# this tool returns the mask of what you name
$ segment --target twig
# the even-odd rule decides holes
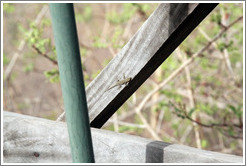
[[[180,143],[183,144],[186,140],[187,136],[189,135],[192,130],[192,126],[190,124],[186,129],[182,135],[182,137],[180,139]]]
[[[34,45],[32,45],[32,48],[40,55],[41,55],[52,62],[53,64],[57,65],[58,64],[57,61],[51,58],[46,54],[41,52],[42,51],[38,49],[40,48],[38,48]]]
[[[232,69],[229,57],[228,51],[225,47],[223,50],[222,59],[225,60],[227,67],[232,78],[235,80],[234,74]],[[211,39],[200,27],[199,30],[208,41],[212,40]],[[216,48],[218,48],[217,44],[214,42],[212,45]]]
[[[199,125],[203,127],[209,128],[218,127],[227,127],[231,126],[236,127],[242,129],[243,127],[243,125],[241,124],[235,124],[221,123],[217,123],[205,124],[200,122],[193,119],[189,116],[185,115],[186,118],[193,122],[194,122]]]
[[[156,128],[156,131],[159,135],[161,127],[163,119],[165,113],[164,110],[161,110],[158,117],[158,120]]]
[[[198,29],[203,36],[208,40],[206,41],[211,41],[211,39],[207,34],[202,28],[198,28]],[[214,42],[212,44],[214,48],[217,48],[217,44],[218,43]]]
[[[102,30],[101,36],[99,37],[106,39],[106,36],[109,29],[110,25],[109,21],[106,19],[104,19],[104,24]],[[109,4],[105,4],[106,7],[105,10],[106,8],[105,13],[108,13],[109,9],[111,8]]]
[[[223,52],[225,62],[228,69],[231,77],[235,80],[235,76],[233,71],[232,69],[231,62],[229,58],[229,54],[227,49],[228,48],[224,47]],[[222,13],[223,16],[221,21],[223,25],[227,26],[229,22],[229,13]],[[223,41],[226,43],[228,43],[228,38],[226,37],[221,38],[225,40]]]
[[[65,110],[57,119],[56,121],[65,121]]]
[[[116,111],[115,114],[113,116],[113,122],[114,130],[115,132],[119,132],[119,126],[117,113]]]
[[[141,112],[136,112],[136,113],[140,119],[144,124],[146,128],[153,137],[155,139],[161,141],[162,140],[154,130],[148,123],[147,121]]]
[[[141,112],[137,112],[136,108],[134,108],[134,111],[138,116],[143,123],[145,127],[149,132],[152,136],[154,138],[157,140],[161,140],[161,139],[158,135],[151,127],[148,123],[144,116],[143,116]],[[134,93],[133,96],[133,100],[132,100],[134,105],[136,105],[137,99],[136,101],[137,96],[136,98],[136,93]]]
[[[119,116],[119,120],[121,120],[121,121],[129,117],[131,117],[136,113],[134,112],[136,111],[132,110],[124,113],[121,113],[123,114]]]
[[[150,124],[153,129],[156,129],[157,125],[158,112],[154,110],[158,109],[157,108],[157,104],[153,104],[150,109],[151,110],[150,113]],[[158,78],[160,78],[162,74],[162,72],[161,68],[158,68],[154,74],[154,78],[156,81],[157,82],[158,82]],[[155,101],[158,100],[158,99],[160,95],[160,93],[155,93],[157,94],[153,95],[151,101]],[[155,86],[157,85],[159,84],[155,84]]]
[[[147,102],[143,109],[149,108],[150,107],[155,104],[159,103],[160,101],[167,100],[167,97],[163,95],[161,95],[157,100],[153,101],[151,101]],[[133,109],[132,111],[126,112],[119,116],[119,120],[123,120],[129,117],[134,116],[132,115],[136,113],[135,112]],[[131,104],[130,106],[131,108],[129,109],[133,108],[133,105],[135,104]],[[136,95],[133,95],[133,99],[135,98],[134,96]],[[143,99],[138,99],[141,100]]]
[[[217,101],[213,98],[210,96],[205,97],[202,95],[196,94],[196,99],[197,99],[201,102],[210,104],[211,105],[215,105],[219,108],[221,109],[225,109],[226,108],[226,104],[222,102]],[[184,97],[189,98],[189,97],[186,93],[186,91],[180,89],[178,90],[177,91],[178,94],[183,96]]]
[[[187,66],[183,69],[185,69],[186,78],[188,86],[187,86],[189,102],[190,106],[190,108],[195,108],[195,101],[192,88],[191,81],[190,71],[189,66]],[[201,149],[201,141],[199,132],[198,127],[196,123],[192,123],[192,124],[194,131],[196,140],[196,144],[198,149]],[[187,60],[186,59],[186,56],[181,54],[181,52],[179,48],[177,49],[177,53],[182,60],[183,61]],[[192,114],[193,118],[197,119],[196,118],[196,114]]]
[[[218,138],[220,150],[221,148],[222,150],[225,149],[224,141],[222,135],[223,134],[218,134]]]
[[[194,119],[189,115],[188,114],[187,112],[184,103],[182,106],[180,103],[179,107],[177,106],[175,106],[175,104],[171,102],[169,102],[169,104],[176,108],[179,108],[180,112],[181,113],[182,113],[183,118],[185,118],[191,121],[192,122],[194,122],[199,125],[203,127],[209,128],[218,127],[235,127],[241,129],[243,128],[243,125],[240,121],[239,124],[234,124],[236,123],[232,124],[226,123],[224,119],[224,122],[220,123],[214,123],[206,124],[201,122]]]
[[[225,119],[224,122],[220,123],[214,123],[206,124],[199,121],[195,120],[189,115],[188,115],[186,110],[185,105],[180,105],[181,108],[177,109],[179,110],[179,114],[177,114],[183,118],[183,119],[187,119],[194,123],[203,127],[209,128],[220,127],[235,127],[241,130],[242,130],[243,129],[243,125],[240,121],[239,124],[230,124],[225,122]],[[240,139],[243,137],[231,135],[227,134],[219,129],[218,129],[221,133],[227,136],[229,136],[233,138],[237,139],[241,138]],[[177,108],[174,104],[170,102],[170,104],[176,108]],[[239,131],[241,132],[243,131]]]
[[[225,132],[219,130],[220,133],[221,131],[221,134],[226,135],[224,136],[230,137],[234,139],[243,139],[243,137],[241,136],[237,136],[231,135]]]

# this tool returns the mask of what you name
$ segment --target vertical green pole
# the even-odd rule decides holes
[[[75,21],[73,4],[65,4],[67,3],[56,4],[50,3],[50,10],[52,19],[52,23],[56,46],[56,49],[58,57],[58,62],[61,84],[65,108],[66,114],[66,119],[68,128],[71,151],[73,162],[78,163],[90,163],[94,162],[94,159],[92,143],[89,121],[87,105],[86,96],[83,79],[81,62],[79,48],[76,25]]]

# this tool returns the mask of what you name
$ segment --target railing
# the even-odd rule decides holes
[[[145,162],[154,163],[239,163],[243,164],[243,157],[203,150],[181,145],[167,143],[159,141],[155,141],[137,136],[117,133],[105,130],[92,128],[92,137],[95,160],[98,163],[147,163]],[[33,163],[68,163],[72,162],[66,123],[48,120],[4,111],[3,116],[3,162],[14,163],[18,162]]]

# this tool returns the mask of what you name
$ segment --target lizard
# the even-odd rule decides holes
[[[127,78],[123,80],[119,81],[115,84],[107,89],[106,91],[107,91],[117,86],[125,85],[129,83],[132,79],[130,76],[129,78]]]
[[[129,83],[132,79],[130,76],[129,78],[127,78],[123,80],[119,81],[115,84],[107,89],[105,92],[117,86],[125,85]],[[65,110],[57,119],[57,121],[64,121],[65,119]]]

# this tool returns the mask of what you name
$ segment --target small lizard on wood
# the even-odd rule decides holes
[[[130,76],[129,78],[127,78],[123,80],[119,81],[115,84],[106,90],[105,92],[117,86],[125,85],[129,83],[132,79]],[[65,110],[57,119],[57,121],[65,121]]]
[[[132,79],[130,76],[129,78],[127,78],[123,80],[119,81],[114,85],[110,87],[105,91],[107,91],[117,86],[125,85],[129,83]]]

